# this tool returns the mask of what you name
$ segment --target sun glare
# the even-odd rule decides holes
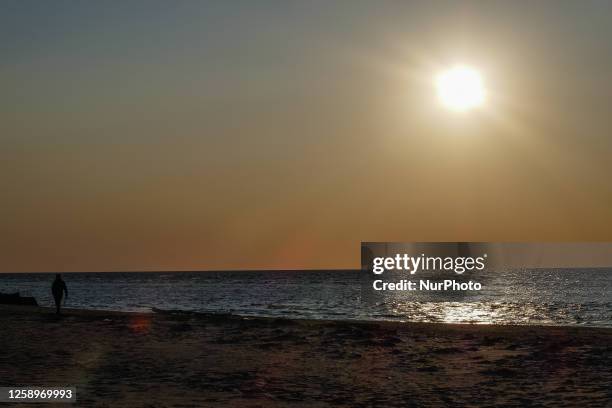
[[[444,106],[452,110],[461,112],[470,110],[482,105],[486,98],[486,93],[481,74],[476,70],[472,68],[464,66],[456,66],[441,73],[437,76],[435,82],[439,98]]]

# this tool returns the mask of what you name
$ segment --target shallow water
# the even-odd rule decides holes
[[[362,302],[360,271],[279,271],[124,273],[68,273],[63,275],[70,291],[66,307],[131,311],[149,311],[155,308],[279,317],[325,319],[396,320],[404,321],[470,323],[579,325],[612,327],[612,269],[542,269],[500,271],[483,278],[483,289],[478,292],[447,293],[435,292],[386,292],[374,302]],[[50,288],[54,274],[0,274],[0,292],[20,292],[25,296],[35,296],[41,306],[52,306]]]

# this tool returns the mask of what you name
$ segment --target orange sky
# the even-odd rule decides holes
[[[611,6],[603,3],[515,2],[403,4],[396,2],[315,3],[179,3],[81,4],[61,1],[52,3],[13,2],[1,16],[0,175],[1,200],[0,271],[81,271],[182,269],[341,268],[358,267],[360,241],[612,241],[612,117],[612,54],[609,47]],[[489,92],[486,107],[462,115],[440,108],[431,80],[439,70],[458,61],[480,68]]]

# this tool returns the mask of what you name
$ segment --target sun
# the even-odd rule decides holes
[[[455,66],[437,75],[435,79],[435,83],[440,100],[444,106],[452,110],[462,112],[470,110],[482,106],[486,99],[486,92],[481,74],[476,69],[466,66]]]

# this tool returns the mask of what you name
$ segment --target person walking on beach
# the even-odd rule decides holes
[[[52,285],[52,292],[54,299],[56,307],[56,314],[60,314],[60,308],[62,299],[65,291],[66,298],[67,300],[68,294],[67,287],[65,283],[62,279],[60,274],[56,274],[56,277]]]

